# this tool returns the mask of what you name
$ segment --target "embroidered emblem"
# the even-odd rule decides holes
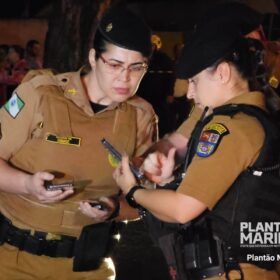
[[[71,145],[75,146],[80,147],[81,142],[81,138],[77,137],[62,137],[51,134],[48,134],[45,140],[53,143],[67,145]]]
[[[116,157],[111,154],[108,155],[108,160],[111,166],[115,168],[116,166],[117,168],[117,166],[119,162],[119,161]]]
[[[68,89],[67,92],[72,95],[76,95],[77,91],[75,88],[70,88],[72,89]]]
[[[112,22],[111,24],[110,22],[106,27],[106,32],[110,32],[112,30],[113,26]]]
[[[213,123],[206,126],[200,137],[196,152],[196,154],[200,157],[207,157],[214,153],[218,146],[223,136],[229,134],[229,130],[222,124],[218,123]]]
[[[20,112],[24,106],[25,104],[22,100],[17,94],[15,91],[12,96],[9,100],[4,106],[4,107],[9,114],[14,118],[18,117],[17,116]]]

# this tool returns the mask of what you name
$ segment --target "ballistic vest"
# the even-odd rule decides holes
[[[265,132],[265,140],[260,153],[254,165],[241,173],[233,184],[211,211],[206,211],[194,220],[184,225],[162,222],[149,213],[146,217],[151,236],[163,251],[170,271],[176,271],[176,280],[187,279],[201,279],[205,277],[212,277],[224,271],[224,264],[231,259],[237,262],[249,262],[246,258],[248,254],[262,255],[279,253],[279,247],[240,247],[240,223],[251,223],[252,228],[261,222],[279,222],[280,196],[280,148],[279,144],[280,138],[280,130],[267,113],[256,106],[241,104],[231,104],[216,108],[211,115],[198,121],[189,140],[185,163],[181,171],[185,171],[195,155],[202,130],[211,120],[216,115],[224,115],[233,116],[240,112],[256,117],[262,125]],[[163,187],[175,190],[180,184],[182,177],[178,175],[178,179]],[[252,262],[260,267],[270,269],[274,266],[273,262]]]
[[[95,223],[93,219],[85,216],[78,209],[78,201],[95,200],[102,196],[110,196],[117,195],[119,189],[112,177],[115,165],[109,155],[100,142],[102,138],[106,138],[116,149],[131,156],[135,152],[136,140],[136,107],[126,102],[122,103],[112,110],[106,110],[92,116],[86,113],[83,108],[77,106],[72,100],[65,98],[64,88],[61,77],[52,76],[48,78],[39,76],[29,82],[32,82],[37,94],[41,95],[39,109],[43,117],[43,123],[32,132],[32,137],[10,158],[9,163],[15,167],[31,174],[44,170],[55,170],[69,175],[74,178],[74,183],[80,187],[72,196],[58,203],[48,204],[43,204],[29,195],[17,195],[10,193],[0,192],[0,211],[13,222],[16,226],[67,235],[78,236],[84,225]]]
[[[249,225],[252,228],[265,223],[279,222],[280,196],[280,148],[279,144],[280,138],[280,129],[266,112],[256,106],[241,104],[231,104],[216,108],[211,115],[199,122],[193,132],[187,156],[187,161],[186,165],[189,165],[196,151],[197,146],[202,129],[212,119],[214,115],[224,115],[233,116],[240,112],[257,118],[262,125],[265,132],[265,140],[260,153],[255,163],[240,174],[233,184],[211,211],[207,211],[191,223],[195,227],[206,219],[211,221],[212,236],[219,239],[223,243],[224,257],[227,259],[233,259],[239,262],[248,262],[247,254],[261,256],[266,254],[275,255],[280,252],[279,247],[269,246],[264,246],[261,244],[248,244],[248,232],[244,231],[245,243],[241,245],[241,224]],[[266,269],[273,269],[273,262],[257,262],[252,263]]]
[[[279,211],[280,207],[280,148],[279,144],[280,138],[280,132],[279,128],[267,113],[255,106],[245,105],[228,105],[217,108],[212,115],[219,115],[219,114],[232,116],[239,112],[241,112],[257,118],[262,125],[265,132],[265,140],[260,153],[255,163],[246,170],[240,174],[233,184],[217,204],[212,211],[208,211],[208,216],[212,222],[213,234],[219,237],[224,244],[226,254],[234,258],[239,262],[248,262],[248,254],[262,256],[266,254],[275,255],[280,252],[280,247],[277,247],[270,243],[261,228],[268,224],[273,227],[273,223],[280,222]],[[272,268],[272,262],[252,262],[262,268]],[[274,228],[271,236],[280,232],[275,223]],[[273,240],[280,245],[280,240],[274,237]],[[255,229],[259,227],[259,233],[256,235]],[[209,116],[204,122],[208,122],[212,116]]]

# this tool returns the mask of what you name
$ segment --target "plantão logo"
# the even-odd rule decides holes
[[[280,247],[280,222],[258,222],[254,223],[248,222],[240,222],[240,247]]]

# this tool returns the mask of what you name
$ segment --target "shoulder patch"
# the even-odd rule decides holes
[[[229,134],[229,130],[223,124],[217,123],[213,123],[206,126],[201,134],[197,148],[196,153],[199,157],[208,157],[213,154],[216,150],[221,141],[221,140],[225,135]]]
[[[23,108],[25,104],[22,99],[18,96],[16,92],[14,92],[12,96],[7,102],[4,106],[4,107],[11,117],[12,116],[14,118],[18,117],[17,116]]]

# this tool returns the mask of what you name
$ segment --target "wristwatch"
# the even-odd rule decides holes
[[[135,191],[137,191],[139,189],[143,189],[145,188],[139,185],[135,185],[137,186],[133,186],[130,190],[126,195],[126,197],[125,195],[126,200],[131,207],[141,209],[139,208],[143,208],[135,201],[134,196]]]

